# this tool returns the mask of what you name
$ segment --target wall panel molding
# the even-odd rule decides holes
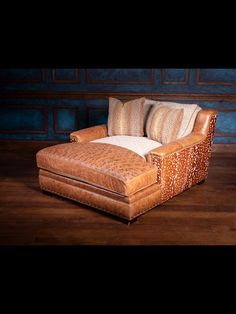
[[[87,105],[86,108],[86,123],[88,127],[91,126],[90,121],[90,114],[93,112],[100,112],[107,113],[108,111],[108,106],[99,106],[91,105]]]
[[[75,130],[79,129],[79,109],[78,107],[66,106],[54,106],[53,109],[53,129],[55,134],[65,134],[65,135],[70,133],[74,131]],[[57,118],[58,110],[63,109],[67,110],[75,112],[74,113],[74,124],[75,124],[74,128],[70,129],[65,129],[67,130],[61,129],[58,127]]]
[[[216,129],[215,133],[215,137],[226,137],[224,138],[231,137],[236,137],[236,133],[235,132],[231,132],[217,131]],[[220,112],[224,113],[224,112],[228,113],[232,112],[236,112],[236,107],[234,108],[216,108],[216,109],[220,114]],[[224,127],[219,128],[222,130],[224,130]],[[229,120],[229,124],[230,126],[230,122]]]
[[[3,110],[14,110],[18,109],[23,110],[37,110],[41,113],[43,122],[43,126],[42,129],[38,130],[30,129],[16,129],[12,130],[0,129],[0,133],[7,134],[47,134],[48,132],[48,108],[43,106],[31,105],[8,105],[6,109],[6,107],[1,108],[1,105],[0,107],[0,111]]]
[[[201,68],[197,69],[185,68],[109,68],[105,69],[99,68],[58,68],[6,68],[0,71],[0,138],[4,139],[45,140],[68,140],[71,131],[99,124],[107,123],[109,97],[115,97],[124,102],[137,98],[144,97],[158,101],[165,101],[192,104],[199,104],[202,108],[219,111],[217,127],[215,133],[216,138],[215,143],[220,144],[236,144],[236,69]]]
[[[140,80],[138,81],[120,80],[114,81],[116,80],[101,80],[93,79],[91,75],[92,70],[86,69],[85,70],[86,83],[91,84],[129,84],[150,84],[154,84],[155,82],[155,70],[153,69],[146,69],[149,71],[149,75],[148,80],[144,81]]]
[[[217,137],[236,137],[236,133],[228,133],[220,132],[216,132],[215,135]]]
[[[140,97],[144,96],[148,98],[152,98],[154,100],[187,100],[194,101],[198,100],[221,101],[236,101],[236,94],[213,94],[203,93],[199,94],[189,93],[175,93],[145,92],[90,92],[58,91],[24,91],[17,90],[13,91],[2,91],[0,94],[0,98],[3,99],[7,98],[12,99],[16,98],[17,99],[66,99],[106,99],[109,97],[119,97],[122,99],[132,99],[136,97]]]
[[[213,142],[212,148],[212,152],[215,153],[222,153],[229,152],[236,153],[236,144],[214,144]]]
[[[44,83],[45,81],[45,69],[39,69],[40,73],[40,78],[38,79],[34,78],[36,79],[31,78],[27,79],[11,79],[3,78],[5,79],[1,78],[3,79],[0,78],[0,83],[7,83],[9,84],[14,83],[12,84],[17,83]]]
[[[196,73],[195,82],[197,85],[222,85],[235,86],[236,84],[236,82],[219,81],[205,81],[201,80],[201,69],[196,69]]]
[[[189,69],[185,69],[185,71],[184,80],[180,81],[169,81],[165,79],[165,73],[166,69],[161,69],[161,84],[173,84],[177,85],[180,84],[184,85],[188,84],[189,80]]]
[[[53,69],[51,70],[52,78],[52,82],[55,83],[78,83],[76,84],[80,83],[79,74],[79,69],[74,69],[74,71],[75,79],[67,80],[69,79],[59,79],[57,76],[57,69]]]

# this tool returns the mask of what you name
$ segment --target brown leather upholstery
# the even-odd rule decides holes
[[[45,148],[37,153],[37,163],[38,167],[64,176],[83,181],[119,194],[127,196],[131,195],[153,184],[157,181],[157,171],[156,167],[148,163],[139,155],[125,148],[110,144],[94,143],[69,143],[65,144],[61,144]]]
[[[109,144],[93,143],[86,143],[92,140],[108,136],[106,125],[97,126],[71,133],[70,139],[79,143],[62,144],[46,148],[37,153],[37,164],[40,169],[39,175],[40,187],[45,190],[113,214],[126,219],[131,220],[158,205],[205,179],[207,175],[216,120],[218,112],[211,110],[200,110],[197,116],[192,134],[150,151],[148,155],[148,162],[138,155],[128,149]]]
[[[158,205],[161,201],[161,193],[159,185],[156,183],[128,197],[117,194],[91,185],[86,183],[49,172],[48,171],[40,170],[39,179],[41,189],[70,199],[98,209],[120,217],[129,221]]]
[[[157,180],[161,187],[161,197],[163,202],[169,199],[195,184],[206,179],[208,171],[209,161],[211,153],[211,147],[214,134],[217,112],[212,110],[201,110],[198,114],[195,123],[194,128],[191,134],[174,142],[155,149],[149,152],[148,157],[148,162],[156,165],[158,170],[158,176]]]
[[[176,152],[181,149],[186,148],[201,142],[202,141],[207,137],[209,131],[211,119],[217,116],[217,112],[213,110],[201,110],[198,114],[196,119],[192,133],[186,136],[171,143],[164,145],[153,150],[149,152],[148,160],[150,161],[151,159],[151,155],[156,155],[164,157],[165,156],[171,153]]]
[[[101,125],[87,128],[79,130],[79,131],[72,132],[70,135],[70,141],[73,142],[87,142],[100,138],[107,137],[108,135],[107,125],[103,124],[105,125]]]

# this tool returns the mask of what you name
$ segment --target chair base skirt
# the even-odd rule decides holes
[[[42,190],[73,200],[116,216],[126,220],[127,221],[131,221],[162,203],[161,196],[160,185],[156,183],[142,190],[141,190],[130,196],[124,196],[81,181],[73,179],[41,169],[39,170],[39,183]]]

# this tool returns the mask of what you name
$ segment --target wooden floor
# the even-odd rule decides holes
[[[39,188],[38,179],[38,172],[35,161],[35,154],[39,149],[53,144],[44,142],[26,143],[14,143],[6,142],[1,144],[0,163],[0,245],[7,245],[149,245],[175,245],[236,244],[236,155],[229,152],[225,154],[214,152],[211,160],[208,179],[204,184],[195,186],[160,206],[153,209],[141,217],[135,222],[129,226],[122,222],[93,209],[75,202],[52,195],[43,194]]]

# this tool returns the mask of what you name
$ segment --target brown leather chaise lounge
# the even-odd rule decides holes
[[[74,132],[70,134],[71,143],[60,144],[43,149],[37,153],[37,164],[39,168],[39,181],[41,189],[101,210],[129,221],[133,220],[137,217],[194,185],[203,181],[207,178],[208,170],[217,112],[212,110],[199,110],[191,134],[149,151],[146,160],[134,152],[126,148],[115,145],[91,142],[96,139],[107,137],[108,133],[107,125],[99,125]]]

